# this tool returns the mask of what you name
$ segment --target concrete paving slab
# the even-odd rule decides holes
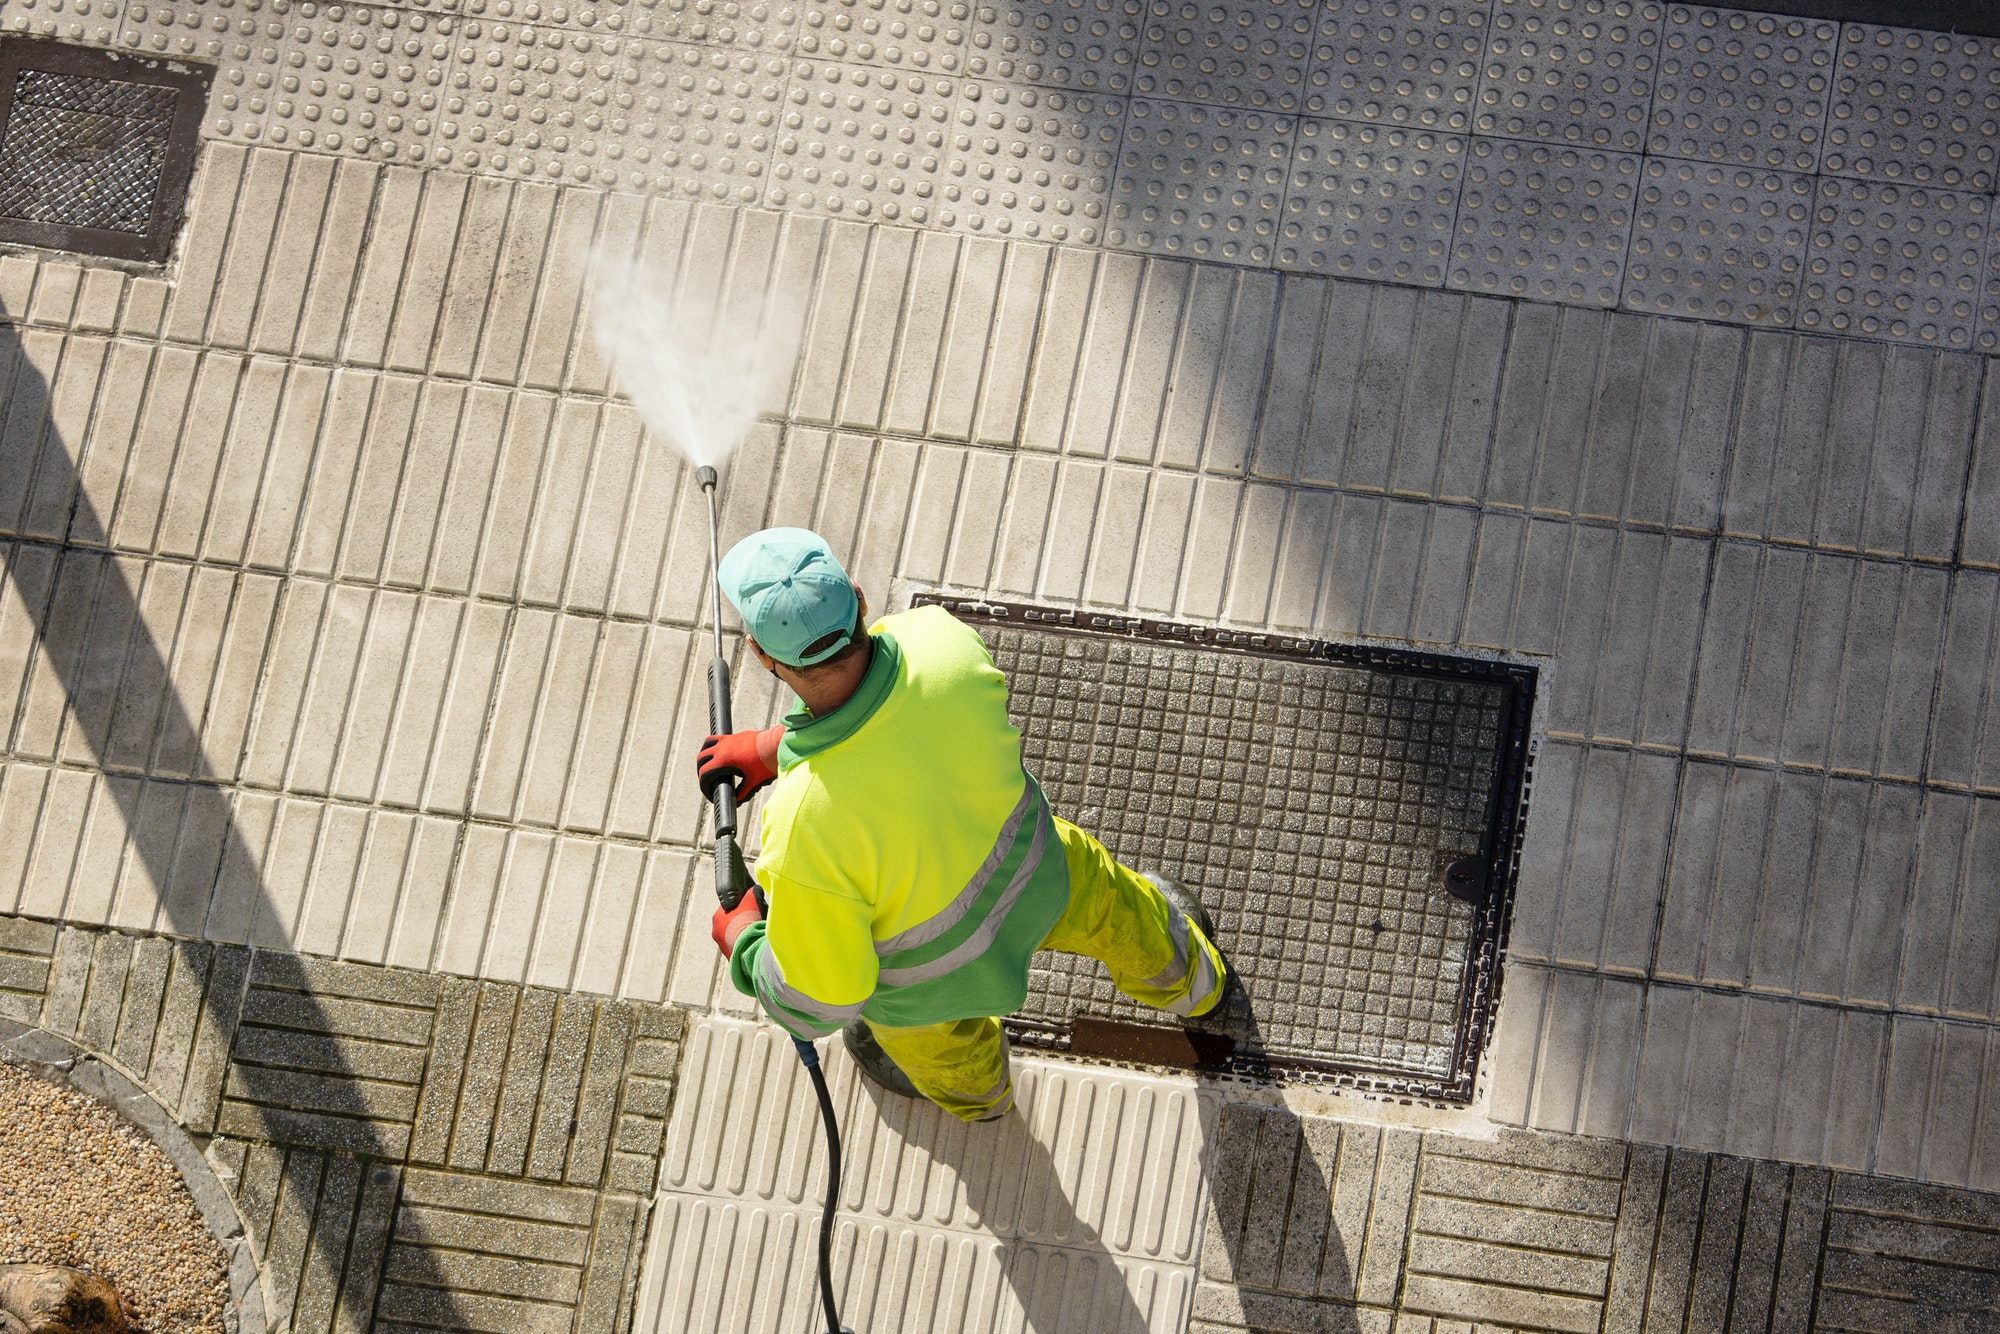
[[[1707,166],[1648,158],[1636,213],[1623,297],[1628,308],[1697,317],[1711,315],[1785,328],[1795,323],[1814,195],[1813,179],[1802,174]]]
[[[986,55],[975,56],[975,73],[1029,85],[1118,95],[1128,93],[1148,7],[1137,0],[1055,0],[1051,3],[995,6],[983,9],[974,42]]]
[[[88,979],[54,983],[40,1019],[94,1045],[80,1049],[46,1031],[18,1026],[0,1037],[6,1057],[67,1072],[91,1093],[119,1101],[148,1132],[180,1144],[198,1134],[232,1201],[216,1201],[261,1263],[238,1289],[261,1280],[265,1308],[295,1327],[334,1331],[419,1317],[434,1328],[485,1329],[502,1316],[534,1328],[614,1330],[635,1283],[641,1200],[653,1191],[660,1145],[636,1142],[633,1126],[661,1123],[645,1109],[675,1077],[684,1025],[678,1013],[646,1012],[592,997],[502,988],[528,1017],[512,1034],[497,1090],[496,1142],[479,1139],[473,1172],[402,1168],[403,1134],[396,1124],[420,1082],[425,1090],[417,1156],[440,1156],[439,1109],[447,1123],[463,1070],[452,1060],[462,1010],[434,975],[67,927],[49,945],[98,968],[95,1009]],[[7,917],[7,940],[27,947],[45,944],[39,924]],[[606,1154],[614,1120],[624,1148]],[[60,987],[83,992],[80,1013]],[[551,1030],[537,1021],[545,1012],[561,1016]]]
[[[1157,6],[1150,9],[1136,60],[1133,90],[1134,97],[1212,104],[1275,114],[1299,112],[1309,69],[1316,58],[1317,6],[1300,0],[1274,0],[1266,4],[1238,9]]]
[[[1330,0],[1320,17],[1313,84],[1302,107],[1310,115],[1461,133],[1470,130],[1489,23],[1486,5],[1417,10],[1394,2],[1386,5]]]
[[[1026,1311],[1032,1327],[1176,1330],[1184,1316],[1203,1198],[1198,1165],[1213,1108],[1187,1081],[1146,1078],[1021,1059],[1015,1116],[999,1127],[960,1125],[932,1108],[888,1095],[861,1080],[835,1043],[825,1061],[844,1133],[843,1216],[836,1238],[836,1286],[844,1295],[842,1317],[857,1328],[903,1328],[907,1302],[936,1302],[936,1329],[974,1328],[996,1310]],[[808,1261],[826,1165],[811,1089],[787,1042],[766,1025],[711,1019],[695,1029],[665,1151],[665,1177],[636,1329],[700,1328],[716,1302],[810,1302]],[[725,1256],[744,1253],[744,1228],[765,1239],[759,1271],[781,1282],[737,1283],[724,1279]],[[1057,1315],[1049,1282],[1070,1283],[1069,1314]]]
[[[1604,149],[1636,151],[1644,144],[1647,105],[1652,98],[1664,6],[1639,4],[1611,12],[1609,22],[1576,21],[1569,6],[1547,0],[1501,0],[1493,15],[1474,128],[1478,133],[1588,145]]]
[[[1949,191],[1826,179],[1821,180],[1798,325],[1807,329],[1884,331],[1895,337],[1938,347],[1971,348],[1983,243],[1990,228],[1988,197]],[[1902,261],[1892,273],[1891,259]]]
[[[1477,136],[1471,140],[1448,284],[1452,288],[1608,307],[1617,304],[1641,161],[1634,155]],[[1637,134],[1637,130],[1608,136],[1617,141]]]
[[[1980,87],[1974,69],[1994,53],[1992,41],[1863,24],[1844,25],[1828,133],[1826,170],[1838,175],[1991,191],[1994,179],[1994,149],[1978,142],[2000,108]],[[1934,102],[1953,107],[1930,136],[1909,133],[1924,115],[1917,106]]]
[[[1427,286],[1443,285],[1467,143],[1463,136],[1301,117],[1275,262],[1281,268]]]
[[[1837,24],[1731,10],[1674,6],[1667,12],[1649,153],[1809,173],[1819,166],[1840,31]]]
[[[1107,245],[1222,262],[1268,265],[1273,259],[1298,121],[1288,114],[1133,97],[1126,114],[1123,149],[1106,240]],[[1296,100],[1290,95],[1271,99],[1273,106]],[[1264,106],[1258,98],[1246,97],[1248,107]],[[1143,90],[1147,75],[1136,80]]]

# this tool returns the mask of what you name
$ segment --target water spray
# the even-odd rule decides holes
[[[815,1044],[795,1037],[794,1046],[812,1081],[819,1106],[828,1152],[827,1180],[818,1250],[818,1281],[827,1334],[853,1334],[839,1319],[831,1278],[831,1245],[841,1173],[841,1148],[833,1103]],[[741,775],[726,769],[715,769],[703,777],[703,790],[714,807],[716,892],[724,909],[734,910],[746,892],[756,894],[760,909],[768,908],[743,859],[738,840],[737,806],[734,783]],[[711,582],[714,599],[714,655],[709,666],[710,732],[718,736],[733,731],[730,691],[731,677],[722,634],[719,531],[716,503],[717,472],[712,466],[697,467],[695,477],[707,500],[711,554]]]

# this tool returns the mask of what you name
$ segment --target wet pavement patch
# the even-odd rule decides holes
[[[1178,876],[1202,898],[1244,986],[1221,1015],[1190,1021],[1186,1040],[1158,1033],[1181,1022],[1120,997],[1094,960],[1052,954],[1037,955],[1027,1005],[1012,1023],[1017,1041],[1115,1058],[1226,1067],[1243,1073],[1342,1083],[1443,1101],[1468,1101],[1498,990],[1497,965],[1512,895],[1535,672],[1520,665],[929,595],[978,629],[1010,683],[1010,710],[1024,734],[1024,754],[1057,812],[1098,836],[1126,865]]]

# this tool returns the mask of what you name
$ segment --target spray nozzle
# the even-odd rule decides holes
[[[718,481],[718,474],[713,466],[703,465],[696,468],[695,477],[698,485],[702,490],[707,491],[714,489]]]

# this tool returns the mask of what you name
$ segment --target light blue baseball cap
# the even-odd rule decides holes
[[[801,667],[823,662],[844,648],[858,627],[858,601],[851,579],[822,537],[806,529],[775,528],[757,532],[737,543],[722,559],[718,571],[721,586],[759,646],[779,662]],[[843,631],[849,632],[823,645],[818,642]]]

